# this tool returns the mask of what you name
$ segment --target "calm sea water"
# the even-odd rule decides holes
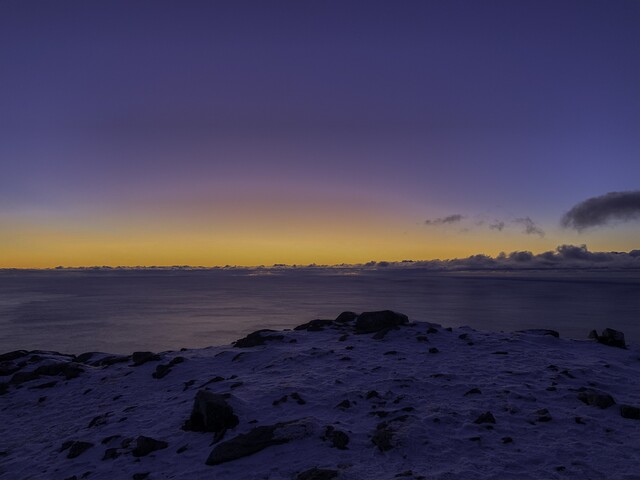
[[[361,311],[391,309],[407,314],[413,320],[429,321],[455,327],[465,325],[484,330],[509,331],[527,328],[553,328],[566,337],[584,339],[592,328],[612,327],[624,331],[628,341],[640,342],[640,274],[619,272],[520,272],[516,273],[474,272],[438,273],[415,270],[365,271],[286,271],[268,274],[264,272],[228,270],[191,271],[0,271],[0,352],[21,348],[55,350],[70,353],[93,351],[124,353],[145,349],[157,351],[225,344],[259,328],[289,328],[315,318],[334,318],[343,310]]]

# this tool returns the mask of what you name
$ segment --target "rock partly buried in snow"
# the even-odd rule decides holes
[[[363,312],[357,318],[355,328],[358,333],[373,333],[388,329],[395,328],[408,323],[408,317],[403,314],[394,312],[390,310],[382,310],[384,311]]]
[[[93,443],[82,441],[72,441],[70,442],[66,442],[63,446],[63,450],[69,448],[68,455],[67,453],[67,458],[72,459],[77,457],[93,446]]]
[[[478,416],[474,422],[476,424],[495,424],[496,420],[494,416],[491,412],[488,411]]]
[[[524,330],[519,330],[515,333],[520,333],[536,335],[548,336],[552,336],[556,338],[559,338],[559,332],[549,329],[526,329]]]
[[[598,407],[598,408],[605,409],[615,404],[615,401],[612,396],[606,393],[596,389],[582,387],[579,391],[578,395],[578,399],[584,403],[588,405]]]
[[[142,436],[138,436],[136,439],[136,445],[131,454],[135,457],[140,457],[145,456],[155,451],[167,448],[168,447],[168,443],[164,441],[154,439],[150,437]]]
[[[254,454],[268,447],[287,443],[293,440],[307,437],[313,433],[313,426],[310,421],[303,419],[287,422],[278,423],[273,425],[256,427],[247,433],[239,435],[216,446],[210,454],[206,462],[207,465],[216,465],[234,460]]]
[[[640,420],[640,408],[632,406],[626,405],[621,405],[620,408],[620,413],[623,418],[631,419]]]
[[[257,331],[253,332],[242,338],[234,342],[234,347],[239,348],[247,348],[264,345],[268,341],[282,340],[285,337],[282,335],[265,335],[271,333],[275,333],[275,330],[266,329],[262,329]]]
[[[190,418],[186,421],[183,427],[184,430],[215,433],[215,441],[222,439],[227,429],[232,428],[238,425],[239,419],[234,413],[233,409],[222,395],[216,394],[206,390],[200,390],[196,394]]]
[[[623,332],[608,328],[603,330],[602,335],[598,335],[597,330],[592,330],[589,334],[589,338],[596,339],[600,343],[609,346],[621,348],[626,349],[627,347],[625,341],[624,333]]]

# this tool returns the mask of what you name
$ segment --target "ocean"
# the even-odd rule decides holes
[[[640,342],[640,273],[619,271],[492,271],[436,272],[410,268],[385,270],[308,268],[273,270],[227,269],[195,270],[82,270],[0,271],[0,352],[18,349],[44,349],[77,354],[87,351],[130,353],[136,350],[164,351],[226,344],[255,330],[265,328],[279,329],[290,328],[316,318],[335,318],[340,312],[348,310],[357,312],[390,309],[407,314],[411,320],[431,322],[453,327],[466,325],[480,330],[505,331],[533,328],[555,328],[564,338],[585,339],[591,329],[615,328],[624,332],[628,341]]]

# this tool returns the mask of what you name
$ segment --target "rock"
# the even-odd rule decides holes
[[[583,387],[579,389],[578,398],[580,400],[584,403],[588,405],[597,407],[603,409],[605,409],[615,404],[615,401],[612,396],[604,392],[594,389]]]
[[[351,322],[356,319],[358,315],[356,313],[349,311],[345,311],[338,315],[335,320],[336,323],[346,323]]]
[[[435,347],[431,347],[430,349],[429,347],[429,353],[431,354],[435,354],[439,353],[439,349]]]
[[[334,322],[331,320],[317,319],[295,327],[294,330],[298,331],[302,330],[313,331],[322,331],[326,327],[331,326]]]
[[[10,361],[5,361],[7,362],[0,362],[0,376],[7,376],[12,374],[18,371],[21,367],[18,365]]]
[[[153,378],[157,379],[161,379],[163,378],[170,373],[172,367],[168,364],[161,364],[157,366],[155,371],[152,375]]]
[[[345,409],[349,408],[351,407],[351,403],[350,400],[346,399],[342,401],[336,406],[336,408]]]
[[[314,468],[301,472],[296,476],[296,480],[330,480],[336,478],[338,475],[338,470],[322,469],[315,467]]]
[[[268,341],[282,340],[285,337],[282,335],[263,335],[267,333],[274,332],[274,330],[266,329],[263,329],[253,332],[242,338],[234,342],[234,347],[239,348],[248,348],[256,346],[264,345]]]
[[[107,448],[103,456],[102,460],[111,460],[115,459],[120,456],[120,453],[117,448]]]
[[[31,381],[40,378],[40,375],[32,371],[33,372],[18,372],[14,373],[9,382],[11,384],[17,384],[17,385]]]
[[[150,473],[151,472],[146,472],[142,473],[135,473],[132,478],[134,480],[145,480],[149,477]]]
[[[9,384],[5,382],[0,382],[0,395],[3,395],[7,393]]]
[[[481,424],[488,423],[493,424],[497,423],[495,418],[491,412],[487,411],[479,416],[474,422],[476,424]]]
[[[161,359],[159,355],[152,352],[146,351],[140,351],[136,352],[133,352],[132,356],[133,366],[139,366],[150,361],[158,361]]]
[[[150,437],[142,436],[138,436],[136,439],[136,445],[131,454],[135,457],[141,457],[158,450],[168,448],[168,443],[164,441],[154,439]]]
[[[69,445],[69,451],[67,455],[67,459],[72,459],[77,457],[93,446],[93,443],[81,441],[72,441]],[[69,442],[64,442],[63,447],[68,443]]]
[[[390,328],[385,328],[375,333],[372,337],[375,340],[380,340],[384,338],[391,330]]]
[[[2,354],[0,354],[0,362],[11,361],[12,361],[25,356],[29,354],[29,352],[25,350],[14,350],[16,351],[12,351]]]
[[[534,335],[551,336],[556,337],[554,338],[559,338],[559,332],[549,329],[527,329],[523,330],[519,330],[515,332],[517,333],[521,333]]]
[[[408,323],[408,318],[406,315],[394,312],[390,310],[382,310],[384,311],[365,312],[360,314],[356,320],[355,328],[358,333],[374,333],[386,329],[395,328]]]
[[[216,446],[210,454],[206,462],[207,465],[216,465],[251,455],[271,446],[287,443],[295,439],[303,438],[311,434],[312,430],[310,424],[302,419],[273,425],[256,427],[247,433],[239,435]]]
[[[623,418],[640,420],[640,408],[632,406],[625,405],[621,405],[620,408],[620,413]]]
[[[183,427],[184,430],[207,432],[213,432],[215,435],[214,439],[217,441],[223,437],[227,429],[232,428],[238,425],[239,421],[232,408],[223,396],[206,390],[201,390],[196,393],[190,417],[185,423]]]
[[[598,335],[596,330],[592,330],[589,335],[589,338],[594,338],[600,343],[609,346],[626,349],[627,348],[625,342],[624,333],[610,328],[603,329],[602,335]]]
[[[393,429],[389,426],[387,422],[381,422],[377,427],[372,437],[372,443],[378,447],[381,452],[387,451],[392,449],[393,447],[392,441],[394,433]]]
[[[346,433],[336,429],[332,426],[326,426],[324,434],[322,438],[324,440],[328,440],[332,443],[332,447],[343,450],[347,449],[348,444],[350,439]]]
[[[463,395],[465,396],[477,394],[481,394],[481,390],[478,388],[473,388],[469,390]]]

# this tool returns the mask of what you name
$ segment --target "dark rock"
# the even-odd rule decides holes
[[[336,323],[347,323],[352,321],[356,319],[358,315],[356,313],[349,311],[345,311],[338,315],[335,320]]]
[[[479,416],[474,422],[476,424],[481,424],[488,423],[493,424],[497,423],[495,418],[491,412],[487,411]]]
[[[151,472],[146,472],[142,473],[135,473],[132,478],[134,480],[145,480],[149,477],[150,473]]]
[[[201,390],[196,393],[190,417],[185,423],[183,427],[184,430],[207,432],[213,432],[215,435],[214,439],[217,441],[223,437],[227,429],[232,428],[238,425],[239,421],[238,417],[234,413],[232,407],[228,404],[224,396],[205,390]]]
[[[2,354],[0,354],[0,362],[11,361],[21,358],[27,355],[28,355],[29,352],[25,350],[14,350],[16,351],[12,351]]]
[[[603,330],[602,335],[598,335],[596,331],[592,330],[589,335],[589,338],[594,338],[600,343],[609,346],[626,349],[626,345],[624,336],[623,332],[608,328]]]
[[[346,341],[349,337],[349,335],[348,334],[345,334],[341,335],[338,339],[338,341],[342,342]]]
[[[549,329],[526,329],[524,330],[519,330],[515,333],[521,333],[535,335],[548,336],[552,336],[556,338],[559,338],[559,332]]]
[[[71,363],[66,365],[62,372],[62,375],[68,380],[76,378],[81,374],[84,373],[85,370],[78,365],[76,364],[71,364]]]
[[[439,349],[435,347],[431,347],[430,349],[429,347],[429,353],[434,354],[435,354],[439,353]]]
[[[438,333],[438,329],[434,327],[429,327],[426,333],[429,334],[434,334]],[[452,329],[450,328],[446,329],[449,331],[452,331]]]
[[[68,448],[70,448],[66,458],[72,459],[77,457],[93,446],[93,444],[89,442],[79,441],[72,441]],[[63,447],[65,446],[67,442],[63,443]]]
[[[5,382],[0,382],[0,395],[3,395],[7,393],[8,391],[9,384]]]
[[[578,398],[580,400],[584,403],[588,405],[597,407],[602,409],[606,409],[616,403],[612,396],[604,392],[594,389],[583,387],[579,389]]]
[[[428,342],[428,337],[425,335],[417,335],[416,338],[417,341],[420,342]]]
[[[313,331],[320,331],[324,330],[324,328],[333,325],[333,320],[317,319],[295,327],[294,330],[298,331],[302,330]]]
[[[336,408],[345,409],[350,408],[351,406],[351,402],[347,399],[346,399],[342,401],[336,406]]]
[[[153,378],[157,379],[161,379],[163,378],[171,372],[171,365],[169,364],[161,364],[157,366],[155,371],[152,375]]]
[[[41,389],[50,388],[54,387],[57,383],[57,381],[55,380],[53,381],[52,381],[30,387],[30,389]]]
[[[117,448],[107,448],[103,456],[102,460],[111,460],[115,459],[120,456],[121,453],[119,452]]]
[[[256,427],[247,433],[239,435],[216,446],[210,454],[206,462],[207,465],[216,465],[251,455],[271,446],[287,443],[295,439],[307,436],[311,433],[309,425],[299,419],[291,422],[278,423],[274,425]]]
[[[466,396],[476,394],[480,394],[482,393],[480,389],[478,388],[472,388],[463,395]]]
[[[367,312],[362,313],[357,317],[355,326],[357,333],[374,333],[386,329],[395,328],[408,323],[408,318],[406,315],[394,312],[390,310],[385,310],[381,311]]]
[[[552,418],[550,414],[548,409],[544,408],[539,410],[535,412],[537,416],[538,416],[536,420],[539,422],[548,422],[552,420]]]
[[[332,426],[326,426],[324,434],[322,438],[324,440],[328,440],[332,443],[332,447],[343,450],[347,449],[347,446],[350,440],[347,434],[344,432],[336,429]]]
[[[96,416],[89,423],[87,428],[93,428],[93,427],[105,425],[107,423],[108,419],[112,414],[112,412],[107,412],[107,413]]]
[[[138,436],[136,439],[136,445],[131,454],[135,457],[140,457],[145,456],[157,450],[164,449],[168,447],[168,443],[164,441],[154,439],[150,437],[142,436]]]
[[[57,375],[62,374],[66,367],[67,363],[58,362],[60,363],[53,363],[37,367],[34,371],[37,375],[53,376]]]
[[[394,435],[393,429],[389,426],[387,422],[381,422],[377,427],[372,437],[372,443],[377,446],[380,451],[382,452],[390,450],[393,448],[392,440]]]
[[[7,376],[12,374],[16,372],[21,369],[20,365],[14,363],[10,361],[5,361],[7,362],[1,362],[0,365],[0,376]]]
[[[640,408],[632,406],[625,405],[621,405],[620,408],[620,413],[623,418],[640,420]]]
[[[133,352],[132,356],[133,366],[139,366],[150,361],[158,361],[162,358],[159,355],[152,352],[146,351],[139,351],[137,352]]]
[[[101,444],[105,445],[120,437],[120,435],[116,434],[115,435],[111,435],[106,437],[101,440]]]
[[[272,341],[281,340],[285,337],[282,335],[264,335],[267,333],[274,332],[274,330],[266,329],[262,329],[257,331],[253,332],[242,338],[234,342],[234,347],[239,348],[248,348],[256,346],[264,345],[268,341]]]
[[[296,476],[296,480],[330,480],[336,478],[338,475],[338,471],[329,469],[322,469],[314,467],[314,468],[301,472]]]
[[[372,390],[368,392],[367,391],[366,398],[368,400],[372,398],[379,398],[379,394],[376,390]]]
[[[513,442],[513,441],[512,437],[507,436],[502,438],[501,440],[503,444],[508,444]]]
[[[297,392],[295,392],[290,395],[292,399],[296,401],[299,405],[303,405],[307,403],[306,402]]]

